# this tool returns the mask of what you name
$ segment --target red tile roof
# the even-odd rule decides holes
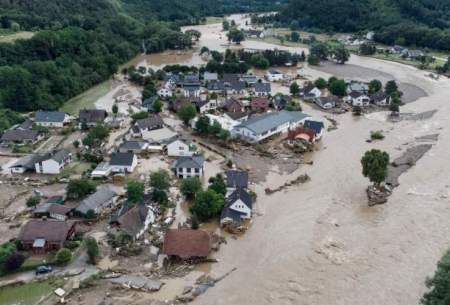
[[[163,245],[162,252],[167,255],[171,255],[181,257],[179,258],[186,259],[196,257],[205,257],[209,254],[211,246],[211,239],[209,233],[201,230],[181,229],[169,229],[166,233]]]

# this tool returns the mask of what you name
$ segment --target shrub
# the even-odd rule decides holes
[[[41,199],[40,198],[39,196],[32,196],[28,198],[26,202],[27,207],[33,207],[39,204]]]
[[[372,131],[370,136],[372,140],[380,140],[384,139],[384,135],[383,135],[382,131],[378,130],[380,131]]]
[[[70,250],[66,248],[62,248],[57,252],[56,257],[56,262],[59,264],[65,264],[69,262],[72,258],[72,254]]]
[[[87,237],[85,240],[85,244],[87,249],[87,253],[91,264],[95,264],[96,263],[96,259],[98,258],[100,254],[98,245],[96,240],[92,237]]]
[[[7,257],[4,263],[4,269],[8,271],[12,271],[16,270],[21,267],[24,261],[25,261],[25,257],[20,253],[18,252],[14,252]]]

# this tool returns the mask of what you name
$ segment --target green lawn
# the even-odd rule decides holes
[[[27,31],[13,32],[5,30],[1,30],[3,31],[0,31],[0,42],[12,43],[13,42],[18,39],[27,39],[31,38],[34,34],[35,33]]]
[[[41,282],[34,282],[22,285],[0,288],[0,305],[9,305],[13,304],[28,305],[33,305],[38,303],[42,299],[51,294],[54,288],[51,286],[51,282],[48,280]]]
[[[96,101],[101,97],[107,94],[109,90],[110,86],[110,80],[103,82],[98,85],[91,88],[66,102],[60,109],[62,111],[72,115],[78,114],[78,110],[85,108],[93,108]]]
[[[71,176],[80,175],[87,170],[91,168],[91,164],[87,162],[77,161],[70,163],[61,173],[60,176],[66,178],[70,178]]]
[[[223,17],[207,17],[206,20],[206,24],[213,24],[222,23],[224,19]]]

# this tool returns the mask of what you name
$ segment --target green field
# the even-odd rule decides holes
[[[34,282],[26,284],[9,287],[1,288],[0,291],[0,305],[9,305],[13,304],[28,305],[33,305],[38,303],[42,299],[46,297],[51,294],[54,288],[51,285],[49,280],[41,282]]]
[[[207,17],[206,20],[206,24],[213,24],[222,23],[224,19],[223,17]]]
[[[98,85],[91,88],[66,102],[60,109],[62,111],[72,115],[78,114],[79,110],[85,108],[93,108],[96,101],[101,97],[105,95],[109,91],[110,85],[110,80],[103,82]]]
[[[25,31],[16,32],[6,31],[2,30],[4,31],[0,31],[0,42],[12,43],[13,42],[18,39],[27,39],[31,38],[34,34],[33,32]]]

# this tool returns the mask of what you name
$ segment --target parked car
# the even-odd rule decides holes
[[[41,265],[36,268],[36,275],[45,274],[52,272],[52,268],[51,266],[47,266]]]

